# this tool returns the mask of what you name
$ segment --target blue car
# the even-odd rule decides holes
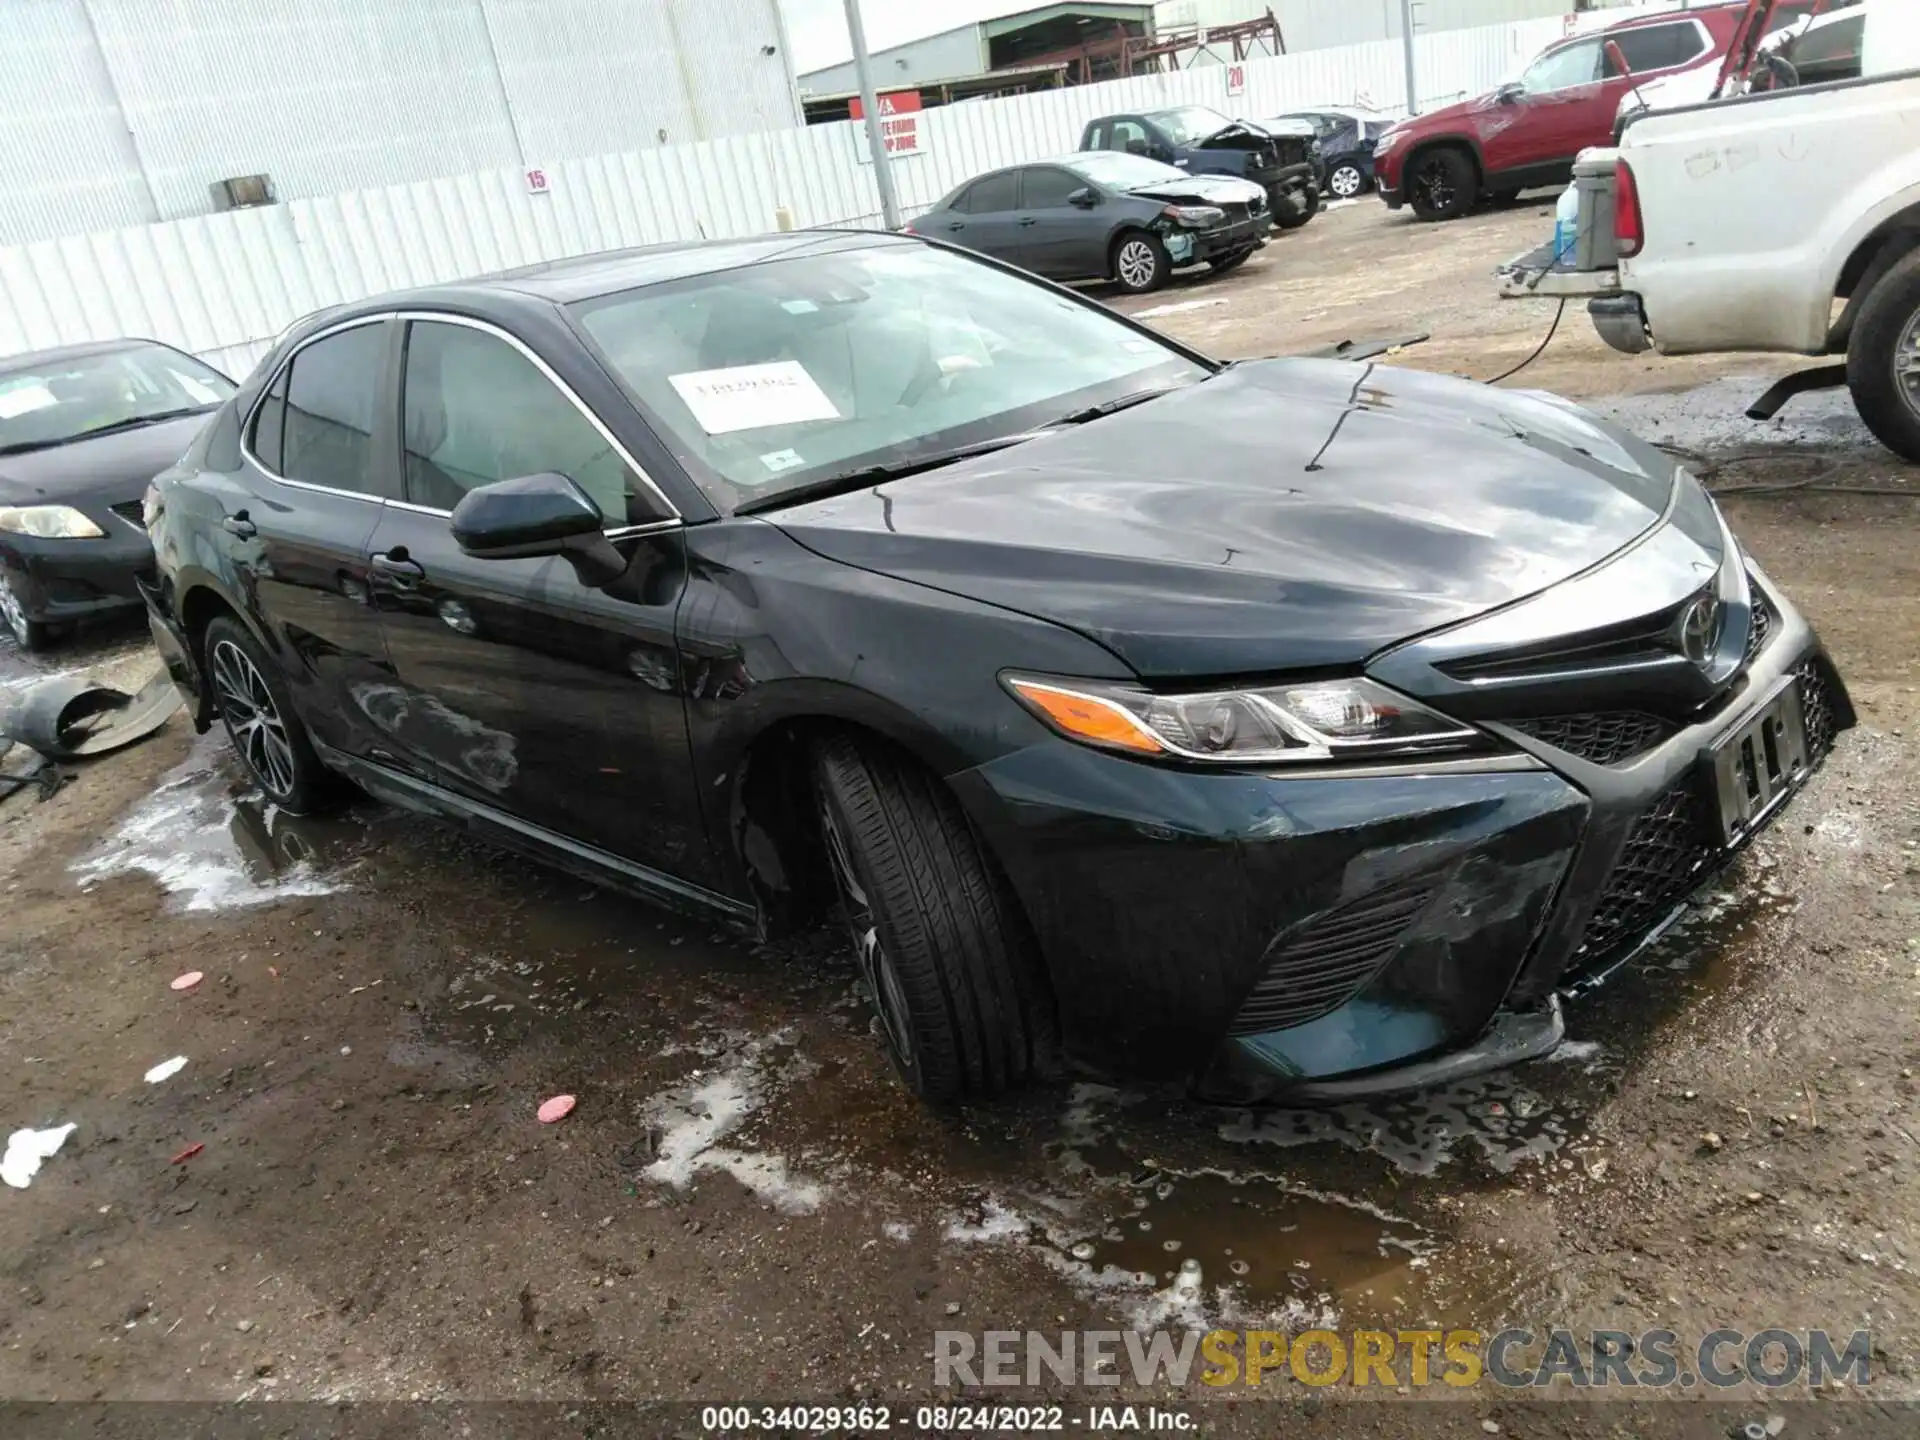
[[[1373,153],[1377,140],[1396,122],[1363,110],[1331,107],[1291,113],[1261,123],[1268,129],[1287,121],[1304,122],[1312,126],[1320,147],[1324,178],[1322,190],[1334,199],[1349,199],[1368,192],[1374,185]]]

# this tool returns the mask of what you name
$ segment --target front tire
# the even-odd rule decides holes
[[[1408,165],[1404,185],[1409,204],[1421,220],[1431,222],[1459,218],[1473,208],[1478,193],[1478,177],[1471,158],[1458,148],[1446,146],[1427,151],[1415,157]]]
[[[1053,1014],[1033,939],[1010,891],[982,849],[958,804],[937,779],[903,755],[838,734],[822,740],[815,750],[815,782],[827,852],[860,968],[869,986],[891,1058],[905,1082],[922,1097],[936,1103],[989,1098],[1028,1081],[1043,1067],[1056,1041]]]
[[[1367,179],[1358,166],[1349,162],[1338,164],[1328,176],[1328,189],[1338,199],[1352,199],[1363,193],[1367,187]]]
[[[230,616],[219,616],[208,626],[204,640],[205,669],[216,707],[234,749],[254,781],[272,802],[292,814],[306,814],[323,807],[335,789],[332,778],[320,763],[294,708],[282,672],[251,632]]]
[[[1297,229],[1308,223],[1320,210],[1320,194],[1316,185],[1308,184],[1301,189],[1284,196],[1281,204],[1272,209],[1273,223],[1283,230]]]
[[[1112,268],[1115,279],[1124,290],[1134,294],[1147,293],[1163,287],[1171,273],[1171,262],[1164,245],[1158,238],[1148,233],[1136,231],[1124,235],[1115,243]]]
[[[0,619],[21,649],[31,652],[43,651],[51,645],[55,637],[54,629],[44,622],[31,619],[27,616],[24,603],[19,597],[4,572],[0,570]]]
[[[1849,390],[1862,420],[1881,443],[1908,461],[1920,463],[1920,251],[1912,252],[1887,271],[1863,301],[1848,344],[1847,367]]]

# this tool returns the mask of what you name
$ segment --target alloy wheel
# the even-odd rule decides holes
[[[1428,198],[1430,205],[1437,211],[1447,211],[1453,204],[1456,196],[1446,164],[1435,158],[1422,168],[1417,182]]]
[[[232,741],[255,778],[272,797],[282,800],[293,793],[295,784],[295,759],[285,722],[259,669],[239,646],[223,638],[212,647],[210,668],[215,694]]]
[[[1892,362],[1896,387],[1909,410],[1920,417],[1920,310],[1916,310],[1904,326],[1894,350]]]
[[[1132,239],[1122,244],[1117,259],[1117,270],[1122,281],[1130,288],[1142,289],[1152,281],[1157,263],[1153,250],[1143,239]]]
[[[913,1049],[904,991],[882,943],[868,897],[858,879],[832,805],[823,798],[821,804],[822,823],[830,862],[854,945],[857,965],[872,997],[888,1045],[901,1069],[910,1071]]]
[[[1354,165],[1340,165],[1329,177],[1328,184],[1332,192],[1340,198],[1352,198],[1358,194],[1364,182],[1362,175]]]
[[[28,647],[30,632],[30,622],[9,581],[4,574],[0,574],[0,618],[4,618],[8,629],[22,648]]]

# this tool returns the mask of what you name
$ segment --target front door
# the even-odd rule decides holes
[[[946,232],[934,235],[1010,263],[1020,263],[1020,248],[1025,235],[1018,225],[1018,172],[1010,170],[984,176],[967,189],[954,208],[960,213],[949,213]]]
[[[1097,206],[1075,206],[1067,197],[1081,191],[1096,193],[1085,179],[1061,167],[1040,165],[1028,167],[1021,172],[1021,206],[1019,222],[1025,237],[1021,264],[1038,274],[1059,279],[1075,279],[1106,273],[1107,262],[1103,244],[1106,226]]]
[[[242,470],[223,502],[227,511],[215,536],[265,624],[265,640],[277,655],[300,716],[318,741],[349,753],[366,754],[379,743],[355,697],[367,686],[382,683],[386,660],[382,630],[369,604],[368,543],[380,518],[383,498],[397,492],[397,467],[390,458],[391,416],[381,405],[392,323],[377,318],[321,335],[298,349],[276,374],[249,419],[242,448]]]
[[[628,523],[628,498],[641,483],[611,435],[504,333],[479,324],[414,318],[407,322],[401,397],[404,503],[388,507],[370,544],[374,591],[393,671],[392,686],[370,706],[406,766],[423,778],[554,833],[697,885],[710,877],[691,772],[673,621],[684,580],[684,549],[677,526],[615,541],[635,561],[625,577],[605,590],[584,586],[564,559],[476,559],[463,554],[449,531],[448,514],[470,488],[547,471],[569,476],[595,498],[615,532]]]
[[[1601,138],[1592,138],[1596,118],[1606,107],[1601,39],[1593,37],[1572,42],[1547,52],[1529,66],[1520,83],[1524,91],[1510,101],[1489,103],[1478,118],[1488,171],[1498,174],[1569,162],[1583,146],[1605,143],[1611,129],[1611,112],[1600,121]]]

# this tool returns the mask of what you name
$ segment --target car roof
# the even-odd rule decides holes
[[[361,314],[462,300],[527,298],[560,305],[700,275],[721,273],[788,256],[919,243],[911,238],[878,231],[812,229],[733,239],[692,242],[670,242],[547,261],[470,279],[374,296],[323,312],[331,319],[346,319]]]
[[[86,342],[28,352],[0,358],[0,376],[92,356],[124,352],[146,348],[173,349],[158,341],[140,337],[123,337],[110,340]]]

